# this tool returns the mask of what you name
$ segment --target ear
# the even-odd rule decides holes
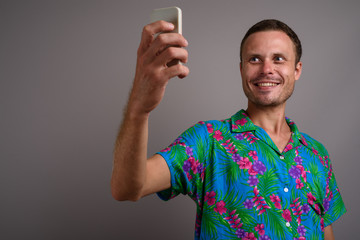
[[[240,71],[241,75],[242,73],[242,69],[243,71],[242,67],[242,63],[241,61],[239,65]]]
[[[296,64],[295,69],[295,80],[298,80],[300,77],[302,70],[302,62],[300,61]]]

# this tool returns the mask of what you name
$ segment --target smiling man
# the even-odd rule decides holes
[[[186,77],[190,71],[186,66],[180,64],[169,67],[165,64],[174,59],[186,62],[188,53],[184,48],[174,47],[165,48],[169,45],[184,47],[188,44],[184,37],[175,33],[162,34],[155,39],[153,34],[172,30],[174,26],[163,21],[155,22],[144,27],[142,38],[139,48],[135,79],[116,144],[114,154],[114,165],[111,183],[113,197],[118,200],[136,200],[149,194],[156,193],[164,200],[171,199],[180,193],[189,195],[197,205],[195,239],[328,239],[334,239],[331,224],[343,214],[346,210],[337,186],[329,156],[323,145],[308,135],[300,132],[294,122],[285,116],[286,101],[292,94],[295,83],[300,77],[302,69],[301,56],[301,44],[296,34],[285,24],[277,20],[264,20],[251,27],[243,38],[240,49],[240,67],[243,89],[248,99],[247,109],[238,112],[224,120],[202,121],[187,130],[168,147],[147,159],[148,120],[150,112],[161,102],[168,80],[175,76]]]

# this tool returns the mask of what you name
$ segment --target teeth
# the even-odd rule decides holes
[[[275,86],[278,84],[274,83],[259,83],[256,85],[263,87],[268,87]]]

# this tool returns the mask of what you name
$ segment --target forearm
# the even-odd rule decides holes
[[[157,107],[163,98],[166,86],[169,80],[177,75],[181,78],[188,76],[189,70],[185,65],[177,64],[168,68],[167,63],[177,59],[183,62],[187,62],[187,51],[181,47],[187,47],[187,42],[182,35],[173,33],[161,34],[154,41],[154,35],[157,33],[170,31],[174,29],[173,25],[163,21],[158,21],[144,27],[141,42],[138,50],[138,54],[135,77],[129,100],[115,145],[114,154],[113,171],[111,181],[111,186],[113,197],[118,200],[136,200],[143,196],[144,192],[149,193],[165,186],[167,177],[156,177],[153,173],[159,171],[157,166],[163,166],[163,163],[157,159],[148,164],[147,157],[148,131],[148,121],[150,112]],[[166,47],[170,45],[179,47]],[[162,179],[159,184],[157,179]],[[151,174],[147,174],[149,168]],[[143,191],[145,187],[148,191]]]
[[[148,140],[148,119],[149,115],[145,113],[143,114],[135,113],[129,104],[125,112],[123,121],[120,128],[115,145],[114,152],[113,169],[111,181],[111,186],[113,197],[118,200],[138,200],[141,196],[141,191],[145,181],[146,175],[147,146]]]

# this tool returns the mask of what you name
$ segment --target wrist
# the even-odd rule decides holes
[[[142,108],[138,107],[137,108],[135,104],[128,104],[128,105],[125,111],[125,117],[132,121],[136,121],[134,122],[148,120],[150,113],[150,112],[143,111]]]

